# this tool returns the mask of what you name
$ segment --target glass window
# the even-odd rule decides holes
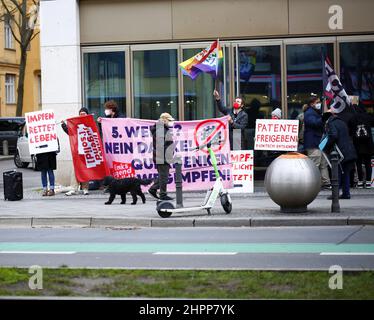
[[[125,75],[125,52],[100,52],[96,53],[84,53],[84,79],[85,101],[85,105],[91,112],[95,113],[95,117],[104,116],[104,103],[109,100],[114,100],[118,104],[121,115],[126,115],[126,98]]]
[[[343,85],[348,95],[360,96],[360,103],[366,107],[369,112],[374,112],[374,42],[353,42],[349,43],[340,43],[340,77]]]
[[[173,117],[178,118],[178,100],[177,49],[166,49],[164,50],[156,50],[134,51],[133,56],[133,83],[134,103],[135,117],[145,119],[158,119],[160,114],[164,112],[170,113]]]
[[[6,74],[5,77],[5,87],[6,103],[9,104],[14,104],[16,103],[15,88],[15,80],[16,76],[11,74]]]
[[[213,92],[215,84],[215,79],[209,74],[205,73],[201,73],[195,80],[193,80],[187,76],[183,76],[184,92],[185,120],[194,120],[212,118],[216,117],[217,113],[214,101]],[[193,49],[183,49],[183,61],[187,60],[205,48],[195,48]]]
[[[287,45],[286,49],[287,53],[287,93],[288,115],[288,119],[296,119],[299,114],[301,113],[302,107],[308,101],[310,97],[316,95],[321,98],[323,91],[323,85],[322,74],[323,70],[322,55],[323,50],[333,64],[333,43],[330,44],[305,44]]]
[[[239,61],[235,64],[235,71],[236,79],[239,79],[239,94],[243,96],[249,115],[249,128],[255,128],[255,123],[256,119],[267,118],[271,118],[271,111],[277,107],[281,108],[281,73],[280,46],[276,45],[274,46],[265,46],[239,47],[238,50]],[[239,75],[237,72],[237,66],[239,69]]]
[[[13,36],[11,30],[11,19],[10,17],[6,15],[4,21],[4,32],[5,44],[5,48],[12,49],[14,49],[14,45]]]

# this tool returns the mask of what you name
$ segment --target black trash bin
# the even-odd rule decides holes
[[[23,181],[22,174],[23,173],[12,170],[14,171],[9,171],[3,172],[4,197],[4,200],[13,201],[15,201],[23,199]]]

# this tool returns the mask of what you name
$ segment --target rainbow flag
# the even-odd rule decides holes
[[[218,76],[220,63],[223,58],[223,53],[222,49],[219,44],[219,40],[216,40],[209,46],[195,55],[191,58],[179,64],[181,68],[183,74],[188,76],[194,80],[201,72],[209,73],[215,78]]]

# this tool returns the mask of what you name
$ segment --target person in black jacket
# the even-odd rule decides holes
[[[356,151],[351,138],[349,134],[349,130],[347,125],[344,120],[340,119],[339,113],[336,113],[335,109],[331,108],[332,115],[327,121],[326,125],[328,140],[324,149],[330,154],[334,149],[336,145],[339,148],[344,158],[339,166],[339,175],[340,185],[342,188],[342,193],[340,196],[341,199],[350,199],[350,174],[354,167],[355,162],[357,158]]]
[[[309,159],[313,161],[319,170],[321,175],[321,188],[327,190],[331,189],[329,174],[328,169],[328,164],[321,151],[319,147],[323,134],[324,130],[324,125],[321,113],[321,102],[318,97],[312,96],[309,100],[307,105],[304,110],[304,134],[303,132],[304,148],[305,152]]]
[[[244,131],[246,127],[247,129],[248,123],[248,117],[247,113],[243,109],[244,105],[244,101],[241,97],[237,97],[234,102],[232,108],[227,108],[222,105],[220,95],[216,89],[213,94],[215,98],[217,106],[220,112],[221,112],[225,115],[230,115],[229,122],[229,132],[230,146],[231,150],[239,148],[243,149],[244,145]],[[234,129],[241,130],[239,135],[240,141],[234,140],[233,135],[234,137]],[[235,146],[233,145],[235,141]]]
[[[353,130],[353,142],[358,156],[356,161],[358,178],[359,180],[358,187],[362,187],[371,188],[371,178],[372,174],[371,161],[371,157],[374,153],[374,147],[373,138],[371,132],[371,128],[373,124],[374,120],[372,115],[368,114],[363,106],[356,105],[356,113],[352,121]],[[362,167],[363,163],[365,167],[366,179],[364,179]]]
[[[174,145],[172,133],[172,129],[174,125],[174,118],[168,113],[162,113],[157,123],[150,128],[153,138],[153,160],[158,172],[158,177],[148,191],[151,195],[157,199],[164,200],[172,200],[172,198],[167,195],[167,185],[169,176],[170,166],[174,161],[173,157],[174,155]],[[160,196],[157,195],[158,188],[160,191]]]

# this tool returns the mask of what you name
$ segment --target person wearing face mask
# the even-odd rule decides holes
[[[150,128],[151,133],[153,137],[153,160],[158,172],[158,177],[148,191],[154,198],[162,200],[174,200],[167,195],[167,185],[169,176],[170,166],[174,161],[174,144],[173,140],[172,129],[174,125],[174,118],[168,113],[162,113],[157,123]],[[157,190],[161,190],[159,196],[157,194]]]
[[[328,190],[331,189],[331,185],[328,170],[328,164],[319,147],[324,131],[324,123],[322,118],[321,109],[321,100],[317,97],[313,97],[309,99],[306,109],[304,113],[304,149],[306,154],[315,164],[320,171],[321,175],[321,181],[322,189]]]
[[[244,102],[242,98],[238,97],[234,100],[232,108],[227,108],[222,105],[220,95],[217,90],[214,90],[213,94],[215,98],[217,107],[219,111],[225,115],[229,115],[229,132],[230,146],[231,150],[234,150],[234,129],[237,129],[241,131],[239,135],[241,141],[235,141],[235,147],[243,149],[244,147],[244,133],[245,129],[248,125],[248,114],[243,110]]]
[[[72,187],[73,185],[73,190],[70,191],[64,194],[67,196],[76,195],[78,192],[80,186],[82,190],[84,195],[88,195],[89,194],[88,190],[89,184],[89,182],[81,182],[79,183],[76,178],[74,170],[72,170],[71,183]],[[79,116],[87,116],[89,113],[88,109],[84,107],[82,107],[79,111]],[[69,131],[66,122],[62,121],[61,126],[64,132],[69,135]]]
[[[110,100],[104,103],[104,110],[105,118],[120,118],[119,108],[117,104],[114,100]],[[99,123],[101,123],[102,117],[99,117],[98,120]]]

